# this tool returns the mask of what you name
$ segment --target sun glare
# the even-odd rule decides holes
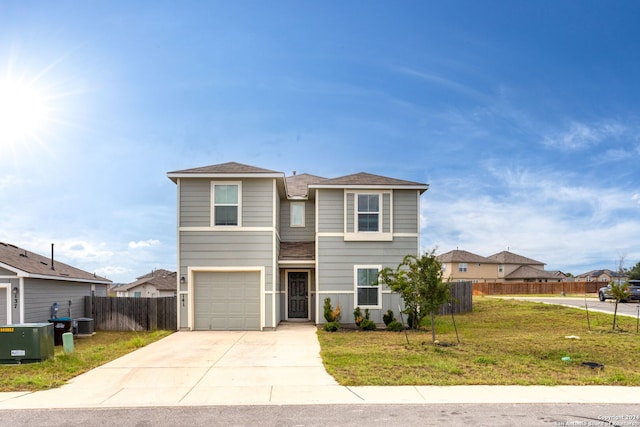
[[[25,142],[26,139],[37,139],[40,130],[47,115],[46,97],[32,84],[17,80],[7,79],[4,80],[0,79],[0,147],[8,145],[13,146]]]

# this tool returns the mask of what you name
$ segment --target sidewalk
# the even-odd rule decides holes
[[[341,386],[325,371],[319,354],[320,348],[315,333],[315,327],[310,325],[280,326],[276,332],[179,332],[79,376],[60,388],[36,392],[0,393],[0,409],[179,406],[318,404],[356,404],[489,403],[623,403],[636,404],[640,395],[640,387],[592,386],[447,386],[349,387]]]

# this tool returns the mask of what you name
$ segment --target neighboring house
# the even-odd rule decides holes
[[[497,278],[497,268],[494,262],[485,257],[466,251],[457,249],[437,256],[437,258],[442,265],[443,271],[443,279],[449,281],[471,281],[475,283],[489,281],[495,281]]]
[[[84,297],[92,295],[99,296],[106,296],[110,280],[54,260],[53,256],[45,257],[10,244],[0,242],[0,324],[38,323],[45,322],[51,318],[51,307],[55,302],[59,306],[58,317],[69,317],[76,318],[85,316],[84,309]]]
[[[169,172],[168,177],[177,184],[178,216],[178,328],[197,330],[258,330],[273,329],[282,321],[311,321],[317,324],[325,322],[323,315],[324,298],[330,298],[333,307],[340,305],[342,323],[353,323],[353,308],[369,309],[372,321],[381,322],[384,311],[392,309],[397,313],[400,297],[377,283],[377,272],[384,267],[396,268],[406,254],[419,255],[420,213],[420,196],[429,187],[424,184],[364,173],[329,179],[307,174],[297,174],[287,177],[281,172],[235,163]]]
[[[480,256],[470,252],[457,249],[437,256],[443,266],[443,277],[447,280],[455,281],[490,282],[518,281],[531,282],[559,282],[564,279],[564,275],[557,271],[544,271],[544,263],[507,251],[503,251],[487,257]]]
[[[593,270],[576,276],[576,281],[597,282],[608,283],[612,281],[618,283],[622,283],[627,280],[627,276],[611,270],[607,269],[602,269],[600,270]]]
[[[177,292],[177,273],[159,269],[140,277],[135,281],[131,283],[117,287],[115,290],[117,297],[168,297],[175,296]]]

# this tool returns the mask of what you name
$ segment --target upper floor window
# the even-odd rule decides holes
[[[358,223],[357,227],[359,232],[376,232],[380,231],[379,225],[380,215],[380,194],[357,194],[357,219]]]
[[[240,184],[236,183],[212,183],[213,199],[213,224],[216,226],[239,226],[240,210]]]
[[[363,266],[354,266],[355,274],[356,295],[355,304],[358,307],[380,307],[381,293],[381,287],[378,283],[378,273],[382,267],[378,266]]]
[[[290,202],[290,227],[305,227],[305,202]]]
[[[468,271],[468,267],[467,263],[459,263],[458,266],[458,271],[461,272],[466,272]]]
[[[501,273],[504,271],[504,267],[503,264],[499,264],[498,267],[498,272]]]

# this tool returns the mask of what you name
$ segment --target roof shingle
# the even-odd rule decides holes
[[[92,282],[111,283],[110,280],[65,264],[54,259],[52,267],[52,257],[45,257],[18,247],[14,245],[0,242],[0,263],[12,268],[31,275],[49,276],[57,278],[61,280],[76,279],[80,279]]]

